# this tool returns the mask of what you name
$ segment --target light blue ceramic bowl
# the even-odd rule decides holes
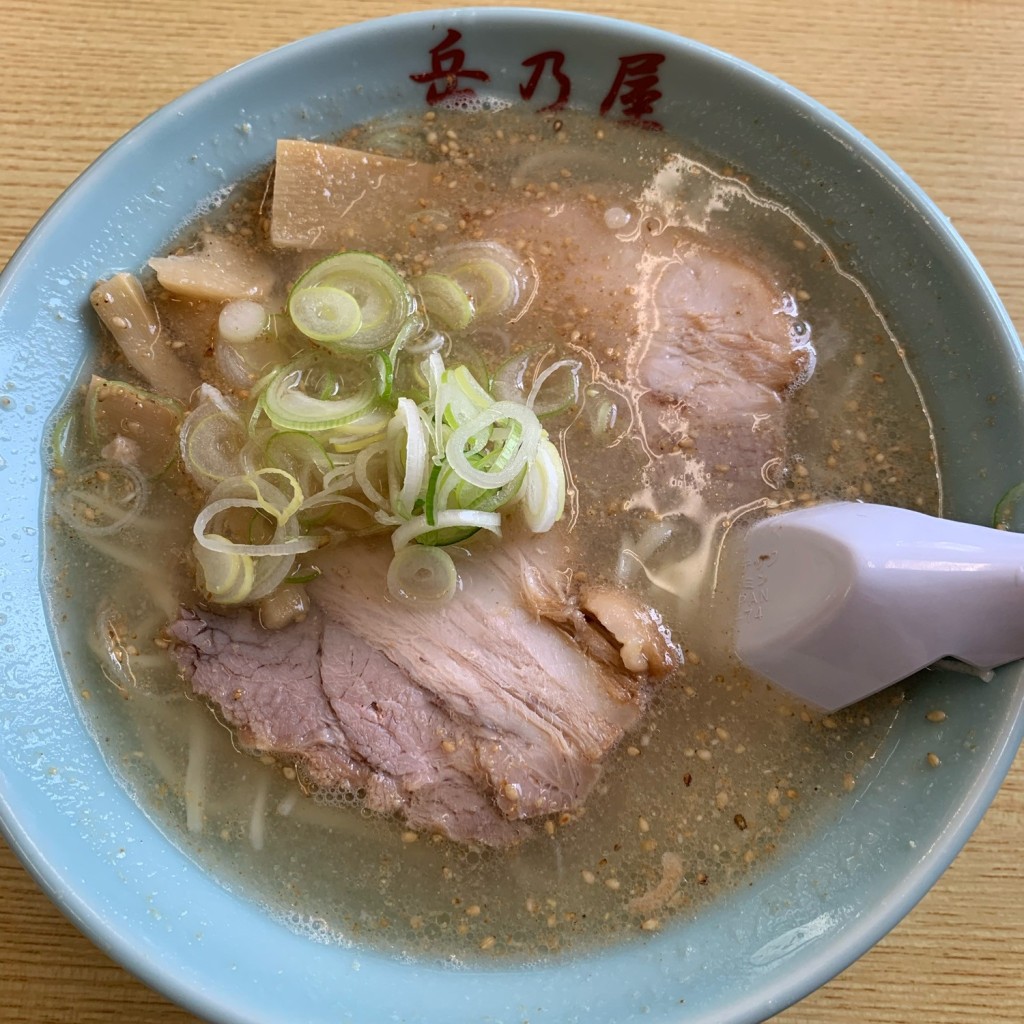
[[[848,249],[850,267],[866,282],[907,351],[935,420],[951,517],[983,522],[1001,493],[1024,476],[1017,438],[1024,436],[1024,383],[1018,347],[1006,314],[980,268],[937,209],[882,153],[828,111],[774,78],[709,48],[655,31],[595,17],[520,10],[430,12],[342,29],[286,47],[221,75],[148,119],[105,154],[59,200],[10,262],[0,289],[0,808],[7,839],[57,904],[94,941],[147,982],[205,1018],[242,1022],[458,1022],[521,1023],[732,1022],[760,1020],[821,985],[873,944],[913,906],[960,849],[1000,785],[1022,736],[1024,677],[1016,665],[981,689],[935,675],[917,682],[911,712],[902,716],[880,755],[877,777],[818,838],[694,921],[682,919],[646,941],[529,970],[508,967],[455,972],[437,965],[400,963],[371,951],[317,945],[271,921],[258,907],[228,892],[171,844],[126,796],[76,715],[40,593],[42,444],[48,417],[77,373],[92,329],[86,297],[94,280],[115,269],[136,267],[168,241],[204,198],[269,161],[278,135],[332,136],[354,121],[397,109],[422,109],[427,85],[409,76],[430,68],[430,50],[455,28],[468,63],[491,76],[481,91],[519,103],[525,60],[541,51],[563,50],[575,106],[598,108],[623,55],[663,53],[655,118],[789,198],[801,217]],[[942,746],[943,771],[926,770],[922,752]],[[922,710],[939,704],[949,713],[943,725],[926,724]],[[531,101],[535,107],[555,99],[542,87]]]

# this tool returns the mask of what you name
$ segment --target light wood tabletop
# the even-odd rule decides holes
[[[563,0],[561,7],[630,18],[717,46],[782,77],[841,114],[883,148],[928,192],[953,222],[986,268],[1019,330],[1024,327],[1024,9],[1014,0],[719,0],[609,0],[600,4]],[[230,0],[183,0],[158,7],[101,0],[3,0],[0,17],[0,267],[58,194],[107,146],[149,113],[205,79],[251,56],[305,35],[356,20],[434,6],[417,0],[308,0],[283,6]],[[935,888],[892,934],[829,985],[776,1018],[786,1024],[1024,1022],[1024,756],[1019,756],[1009,778],[973,839]],[[175,1024],[196,1020],[132,978],[67,923],[0,840],[0,1020],[7,1022],[147,1022]]]

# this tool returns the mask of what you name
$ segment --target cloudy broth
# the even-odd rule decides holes
[[[575,334],[563,311],[537,306],[522,324],[478,334],[465,358],[494,368],[541,337],[552,358],[596,357],[579,401],[546,424],[562,441],[571,478],[566,526],[585,545],[588,574],[635,589],[661,612],[685,654],[685,664],[655,686],[651,708],[613,753],[582,812],[541,820],[528,840],[506,851],[459,845],[368,813],[353,794],[302,792],[293,767],[242,753],[206,705],[188,696],[160,633],[178,604],[197,601],[187,563],[197,499],[174,467],[151,484],[149,522],[160,522],[159,533],[130,526],[116,536],[82,538],[54,519],[49,538],[55,616],[82,713],[117,775],[173,840],[226,885],[259,900],[272,915],[320,942],[367,943],[400,953],[463,961],[479,956],[530,959],[656,931],[703,907],[824,827],[873,773],[873,757],[899,712],[891,693],[830,717],[808,710],[747,675],[731,656],[727,626],[735,584],[719,554],[734,524],[780,504],[803,505],[828,497],[876,501],[936,512],[941,504],[929,424],[899,350],[859,284],[840,270],[825,243],[722,166],[661,134],[611,126],[582,115],[436,113],[424,118],[387,121],[352,131],[344,144],[432,162],[478,183],[456,201],[443,193],[385,246],[368,237],[352,247],[377,249],[405,274],[422,271],[445,239],[491,237],[492,225],[514,246],[515,230],[501,220],[506,204],[591,204],[603,211],[610,246],[647,216],[641,196],[655,179],[670,198],[671,221],[656,230],[688,232],[766,269],[818,352],[815,372],[772,413],[787,440],[780,456],[753,468],[711,463],[677,436],[676,504],[651,508],[652,438],[642,436],[638,393],[627,378],[600,367],[606,340]],[[263,177],[240,186],[202,225],[268,253],[285,279],[293,279],[309,259],[267,246]],[[182,302],[152,289],[165,326],[191,336],[202,373],[217,382],[217,370],[204,352],[217,308]],[[56,467],[54,502],[61,501],[62,473],[96,459],[71,406]],[[117,379],[134,379],[107,342],[90,370]],[[715,565],[719,599],[711,600]]]

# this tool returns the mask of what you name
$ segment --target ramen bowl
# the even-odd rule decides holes
[[[863,281],[905,351],[935,425],[947,516],[984,523],[998,500],[1024,473],[1014,439],[1024,435],[1024,385],[1017,343],[1005,313],[978,265],[935,207],[888,159],[835,116],[770,76],[701,45],[625,23],[549,12],[468,9],[370,22],[296,43],[221,75],[147,120],[96,162],[57,203],[13,258],[0,283],[0,380],[10,383],[0,415],[0,437],[6,517],[0,574],[1,724],[0,804],[4,829],[13,848],[57,904],[96,943],[148,983],[201,1016],[214,1021],[492,1022],[759,1021],[827,981],[884,935],[922,896],[963,845],[1007,771],[1023,729],[1024,677],[1013,665],[979,688],[937,671],[919,679],[873,762],[871,780],[811,839],[790,849],[696,915],[681,914],[633,942],[528,964],[497,960],[461,966],[391,956],[361,944],[343,945],[289,928],[177,846],[131,798],[72,699],[89,668],[56,644],[43,569],[45,454],[53,414],[86,358],[94,335],[88,296],[95,280],[117,269],[139,267],[227,186],[268,164],[280,136],[332,138],[355,122],[396,110],[422,111],[448,89],[473,88],[480,96],[540,108],[559,101],[562,81],[551,73],[529,86],[542,54],[556,54],[574,106],[661,127],[744,171],[842,250],[844,267]],[[923,754],[942,748],[943,771],[929,771]],[[945,710],[943,722],[925,720],[935,707]]]

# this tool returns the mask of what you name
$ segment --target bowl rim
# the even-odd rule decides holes
[[[784,81],[740,59],[697,41],[622,19],[582,13],[524,7],[466,8],[398,14],[345,25],[285,44],[225,70],[150,114],[104,151],[63,191],[11,256],[0,277],[0,307],[10,287],[80,195],[131,147],[140,145],[226,87],[312,52],[350,45],[363,33],[374,34],[389,26],[416,27],[440,21],[490,23],[534,21],[572,31],[584,26],[589,30],[629,32],[656,41],[685,58],[695,54],[727,65],[738,75],[761,82],[860,154],[863,160],[896,185],[914,209],[948,245],[962,277],[975,290],[993,317],[993,327],[1011,343],[1016,337],[1010,318],[977,260],[949,222],[918,185],[882,151],[838,115]],[[812,957],[797,970],[737,1004],[737,1021],[756,1021],[777,1012],[825,983],[870,948],[915,906],[950,863],[974,830],[1009,770],[1024,733],[1024,695],[1012,716],[1005,720],[977,780],[939,840],[903,879],[896,897],[868,911],[828,949]],[[181,1005],[212,1019],[240,1022],[236,1008],[225,1003],[218,992],[196,989],[152,955],[152,951],[81,891],[36,842],[24,823],[26,794],[12,794],[0,772],[0,829],[27,870],[68,918],[97,945],[142,980]],[[1018,687],[1024,675],[1023,668],[1016,673]]]

